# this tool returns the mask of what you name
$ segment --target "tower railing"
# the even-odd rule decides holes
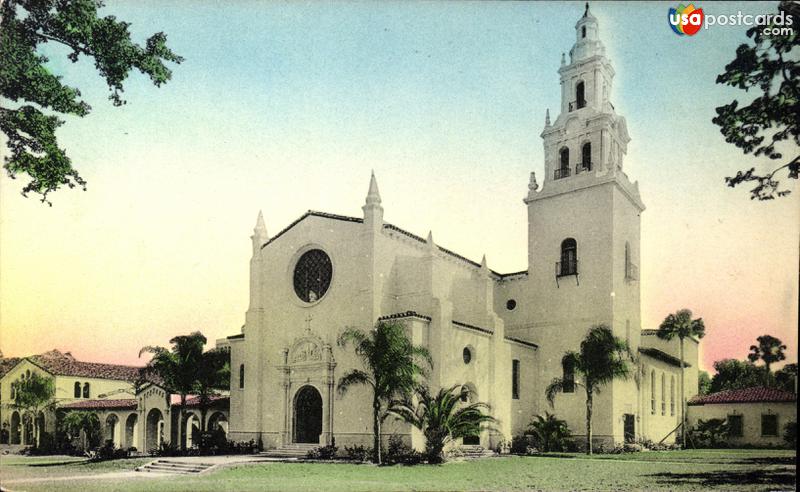
[[[579,174],[583,172],[587,172],[591,171],[592,167],[592,163],[589,161],[585,162],[579,162],[576,168],[576,174]]]
[[[554,170],[554,179],[556,180],[568,177],[571,175],[571,169],[568,167],[564,168],[558,168]]]
[[[560,261],[555,263],[555,273],[557,277],[567,276],[572,275],[578,275],[578,259],[566,259],[568,260]]]

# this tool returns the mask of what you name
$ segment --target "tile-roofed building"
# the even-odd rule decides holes
[[[88,410],[111,409],[135,409],[137,406],[137,400],[132,398],[128,399],[109,399],[87,400],[78,401],[64,405],[61,408],[72,410]]]
[[[699,395],[688,402],[688,405],[699,405],[718,404],[741,403],[774,402],[797,402],[797,395],[794,393],[774,388],[758,387],[751,388],[739,389],[724,391],[706,395]]]
[[[53,375],[62,376],[71,376],[104,379],[109,379],[135,382],[139,376],[140,367],[123,365],[78,361],[68,353],[64,354],[56,350],[29,357],[30,361]]]

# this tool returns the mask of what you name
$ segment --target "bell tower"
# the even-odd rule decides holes
[[[568,55],[562,54],[558,72],[561,89],[561,102],[558,116],[552,122],[548,109],[541,135],[544,147],[544,176],[538,178],[532,174],[525,203],[528,209],[528,297],[530,304],[529,338],[544,347],[541,380],[549,381],[562,375],[560,360],[565,352],[579,349],[581,340],[592,326],[602,324],[609,326],[618,338],[629,341],[634,351],[638,349],[638,338],[641,327],[638,273],[640,236],[640,214],[645,209],[636,183],[631,182],[623,170],[623,162],[630,139],[624,117],[617,114],[612,101],[612,86],[615,73],[600,37],[600,26],[588,6],[575,25],[575,41]],[[636,391],[626,387],[627,382],[604,390],[603,403],[597,405],[598,436],[615,439],[622,437],[621,414],[638,414]],[[580,428],[582,417],[580,396],[565,394],[556,409],[573,427]]]

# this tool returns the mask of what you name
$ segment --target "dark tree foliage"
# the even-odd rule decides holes
[[[769,374],[771,364],[785,360],[785,356],[784,352],[787,348],[781,340],[770,335],[763,335],[756,338],[759,345],[752,345],[748,357],[749,362],[755,363],[761,359],[764,363],[767,371]]]
[[[715,393],[721,391],[764,386],[766,381],[768,385],[771,379],[769,374],[764,366],[756,366],[752,363],[733,359],[725,359],[714,362],[714,367],[716,374],[712,377],[710,392]]]
[[[708,372],[702,370],[698,372],[698,395],[706,395],[711,393],[711,378]]]
[[[785,169],[789,178],[797,179],[800,172],[800,155],[785,157],[775,147],[782,141],[794,141],[794,153],[800,145],[800,60],[795,50],[799,44],[796,26],[792,29],[790,34],[763,34],[764,26],[757,26],[747,30],[747,36],[753,39],[753,45],[743,44],[737,48],[735,59],[725,66],[725,72],[717,77],[716,82],[747,91],[754,89],[758,94],[750,104],[741,106],[738,100],[716,108],[717,115],[711,121],[718,125],[727,142],[735,145],[747,154],[785,161],[767,174],[756,173],[755,168],[739,172],[733,177],[725,177],[728,186],[734,187],[745,182],[755,182],[756,186],[750,190],[752,199],[767,200],[788,195],[791,191],[781,188],[780,181],[776,176]],[[779,10],[795,19],[800,19],[800,6],[792,2],[781,2]]]
[[[57,43],[72,51],[67,58],[76,63],[82,56],[92,58],[96,69],[105,80],[111,92],[109,98],[116,107],[126,103],[122,96],[124,82],[133,69],[145,74],[157,87],[171,79],[171,72],[163,62],[179,63],[184,60],[167,47],[165,33],[154,33],[142,47],[131,40],[128,23],[117,20],[114,16],[98,17],[98,9],[104,5],[98,0],[0,0],[0,93],[4,101],[0,111],[0,128],[7,137],[9,153],[4,160],[4,167],[11,178],[26,174],[31,180],[22,188],[22,194],[35,193],[47,204],[47,195],[63,186],[86,188],[86,182],[73,166],[64,149],[59,147],[55,130],[65,122],[53,113],[86,116],[92,108],[81,97],[79,89],[61,84],[61,76],[53,74],[45,64],[49,59],[38,52],[42,44]]]
[[[775,382],[777,387],[786,391],[794,392],[796,389],[795,385],[798,372],[798,368],[797,363],[790,363],[775,372]]]

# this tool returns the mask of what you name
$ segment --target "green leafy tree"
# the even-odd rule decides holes
[[[756,387],[764,385],[764,381],[768,379],[770,375],[763,366],[756,366],[750,362],[731,359],[725,359],[714,362],[714,368],[716,372],[711,381],[711,393],[723,391]]]
[[[418,402],[415,404],[409,399],[394,402],[388,412],[397,418],[412,425],[421,431],[426,439],[425,455],[429,463],[435,464],[443,462],[443,450],[445,445],[452,440],[467,437],[478,436],[483,425],[495,422],[494,418],[489,413],[489,406],[482,402],[470,402],[471,393],[468,387],[456,385],[446,389],[442,387],[436,395],[431,394],[428,388],[420,387],[417,391]]]
[[[711,393],[712,381],[711,377],[708,372],[702,370],[698,372],[698,395],[706,395]]]
[[[381,464],[381,425],[387,416],[388,407],[392,401],[408,397],[418,386],[418,379],[426,374],[428,369],[432,367],[432,360],[427,348],[413,345],[408,337],[402,324],[395,322],[380,322],[369,333],[353,328],[346,329],[338,338],[338,344],[343,347],[352,344],[356,355],[362,362],[364,370],[352,369],[340,378],[337,385],[337,391],[342,396],[353,386],[360,385],[367,386],[372,393],[373,429],[375,462]]]
[[[99,418],[96,413],[88,411],[69,411],[63,418],[60,423],[62,429],[71,440],[80,437],[83,450],[86,451],[91,448],[99,446],[101,437],[101,426]]]
[[[786,391],[792,392],[796,392],[796,381],[798,373],[798,368],[797,363],[790,363],[792,364],[787,364],[782,368],[775,372],[775,382],[777,387]]]
[[[781,340],[770,335],[763,335],[756,338],[759,345],[751,345],[748,360],[754,364],[760,360],[764,362],[767,373],[770,373],[770,367],[773,363],[782,361],[786,358],[784,352],[787,348]]]
[[[577,379],[554,378],[547,387],[545,392],[548,402],[553,406],[556,395],[564,391],[566,387],[576,385],[584,387],[586,397],[586,444],[587,454],[592,454],[592,420],[594,395],[599,394],[602,387],[616,379],[628,379],[632,374],[631,362],[635,360],[627,343],[614,336],[610,328],[605,325],[597,325],[592,327],[580,345],[580,352],[569,351],[562,357],[562,365],[566,367],[573,367]]]
[[[27,376],[13,383],[15,390],[15,397],[12,403],[13,407],[20,410],[23,415],[31,415],[31,418],[34,431],[34,438],[38,447],[40,439],[39,419],[37,417],[39,413],[53,408],[55,404],[54,398],[55,392],[55,387],[53,378],[41,375],[36,372],[32,372]]]
[[[781,187],[778,174],[786,170],[789,179],[797,179],[800,172],[800,156],[796,153],[800,143],[800,60],[796,50],[799,39],[796,26],[782,34],[764,34],[764,26],[755,26],[747,31],[747,36],[753,40],[753,44],[742,44],[737,49],[735,59],[725,66],[725,73],[719,74],[715,82],[758,94],[749,104],[740,106],[738,99],[716,108],[717,116],[712,119],[713,123],[719,126],[726,142],[736,145],[746,154],[752,154],[757,157],[762,155],[772,160],[783,160],[782,164],[765,174],[756,173],[755,168],[739,172],[733,177],[725,178],[728,186],[733,187],[745,182],[755,182],[756,186],[750,190],[751,199],[768,200],[787,195],[790,191]],[[797,3],[784,1],[779,6],[779,11],[784,17],[790,15],[795,19],[800,19],[800,8]],[[775,146],[788,140],[793,155],[786,158]]]
[[[86,188],[86,183],[72,164],[64,149],[60,149],[55,132],[64,122],[57,114],[83,117],[90,113],[91,106],[82,100],[79,89],[62,84],[60,76],[54,74],[47,66],[48,58],[41,53],[42,46],[51,44],[67,47],[69,60],[76,62],[82,57],[91,58],[99,74],[106,82],[111,93],[109,98],[116,107],[123,104],[123,84],[134,69],[149,77],[157,87],[171,79],[171,72],[164,63],[169,62],[179,63],[184,60],[167,47],[165,34],[161,32],[151,35],[142,47],[131,40],[128,23],[118,20],[114,16],[98,17],[98,10],[104,4],[97,0],[1,0],[0,8],[0,93],[4,102],[0,109],[0,128],[6,136],[9,153],[5,158],[4,167],[11,178],[26,174],[31,180],[22,188],[22,194],[36,193],[48,204],[47,195],[63,186]]]
[[[179,423],[180,434],[178,437],[181,444],[181,449],[185,450],[186,441],[183,437],[186,431],[186,397],[197,388],[198,370],[203,360],[203,349],[208,339],[198,331],[187,335],[174,337],[170,340],[171,348],[156,346],[144,346],[139,353],[140,358],[144,353],[151,353],[152,357],[142,371],[144,375],[154,374],[161,378],[168,389],[179,394],[181,405]]]
[[[229,390],[230,384],[230,351],[225,349],[213,349],[203,353],[197,368],[197,372],[194,391],[198,396],[201,415],[201,432],[206,432],[206,416],[214,396],[218,396],[221,390]]]
[[[553,414],[545,411],[545,416],[537,415],[524,433],[533,437],[534,443],[541,452],[561,452],[566,451],[572,440],[572,435],[569,429],[566,421],[559,419]]]
[[[705,334],[705,327],[702,318],[692,319],[692,312],[688,309],[682,309],[673,314],[669,314],[660,325],[657,334],[658,338],[669,341],[676,337],[680,340],[680,351],[681,371],[679,392],[680,396],[681,420],[682,428],[685,429],[687,424],[686,418],[685,367],[684,340],[690,337],[703,338]],[[685,448],[686,444],[686,432],[681,432],[683,448]]]

